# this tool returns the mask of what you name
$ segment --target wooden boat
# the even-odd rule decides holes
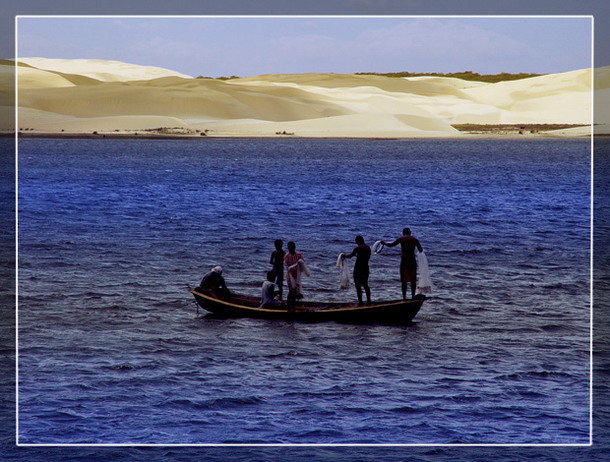
[[[232,295],[227,301],[217,298],[199,289],[195,289],[191,291],[200,307],[216,316],[226,318],[237,318],[242,317],[272,319],[283,319],[310,322],[332,321],[348,323],[409,324],[419,311],[426,297],[422,295],[412,300],[382,301],[360,306],[354,303],[337,303],[297,302],[294,311],[288,311],[287,307],[269,308],[259,308],[260,298],[242,295]]]

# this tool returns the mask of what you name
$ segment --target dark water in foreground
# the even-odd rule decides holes
[[[26,140],[20,144],[20,443],[29,443],[463,443],[588,443],[589,433],[589,144],[575,141],[493,142],[218,141],[188,142]],[[303,283],[310,299],[339,299],[356,295],[337,291],[336,254],[351,249],[354,234],[363,233],[368,241],[395,237],[404,225],[410,225],[427,250],[437,297],[426,304],[412,327],[283,324],[249,320],[216,320],[198,317],[187,291],[212,264],[223,263],[232,289],[257,294],[273,238],[295,239],[313,271]],[[373,297],[396,298],[396,252],[372,260]]]

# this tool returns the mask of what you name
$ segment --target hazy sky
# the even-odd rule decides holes
[[[65,17],[21,17],[18,21],[18,49],[20,57],[85,58],[123,61],[134,64],[160,66],[194,76],[251,75],[274,73],[330,72],[345,73],[368,71],[457,72],[467,70],[483,73],[518,72],[553,73],[591,67],[591,19],[586,17],[521,17],[507,18],[473,17],[436,17],[350,17],[277,17],[273,18],[247,17],[193,17],[173,18],[151,17],[109,17],[99,18]]]

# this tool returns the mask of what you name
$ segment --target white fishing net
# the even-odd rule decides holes
[[[418,261],[418,265],[419,275],[417,283],[417,292],[421,294],[427,294],[432,292],[432,283],[430,277],[428,261],[426,256],[424,252],[418,252],[416,248],[416,256]]]
[[[340,253],[337,259],[336,265],[340,270],[340,284],[339,288],[343,290],[348,289],[350,285],[349,276],[348,265],[344,253]]]

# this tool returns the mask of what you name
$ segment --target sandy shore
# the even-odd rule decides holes
[[[62,132],[18,131],[19,138],[79,138],[98,139],[102,138],[115,139],[190,139],[194,140],[246,138],[255,139],[261,138],[322,139],[362,139],[362,137],[341,137],[337,136],[317,137],[298,136],[293,134],[278,134],[245,136],[237,135],[207,135],[203,133],[194,134],[186,133],[168,133],[163,130],[152,130],[129,132],[74,132],[70,133]],[[569,126],[569,128],[543,130],[539,129],[537,124],[518,126],[511,125],[501,126],[502,125],[479,126],[475,129],[464,127],[459,127],[459,135],[443,137],[434,136],[433,139],[517,139],[540,138],[554,139],[563,138],[590,138],[590,126]],[[370,137],[366,139],[377,139],[381,140],[394,139],[421,139],[426,137]],[[15,137],[15,132],[0,133],[0,137]],[[609,137],[610,133],[597,133],[594,137]]]
[[[241,137],[370,138],[581,137],[590,136],[591,112],[591,69],[586,69],[507,82],[487,83],[440,77],[395,78],[369,75],[329,74],[268,75],[226,80],[195,78],[165,69],[98,60],[54,60],[39,58],[21,59],[18,68],[19,94],[19,118],[17,130],[24,136],[69,136],[182,138]],[[597,97],[610,100],[610,67],[595,71]],[[2,61],[0,65],[0,88],[11,86],[14,69],[10,62]],[[607,125],[610,119],[596,115],[596,134],[610,133]],[[0,127],[5,133],[16,127]]]

